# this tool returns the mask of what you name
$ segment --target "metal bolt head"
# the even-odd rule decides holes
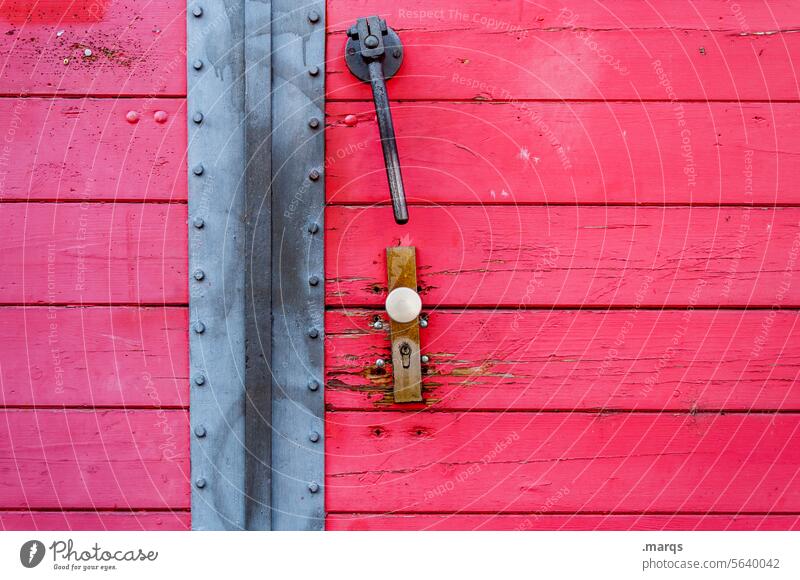
[[[373,35],[369,35],[364,41],[365,46],[368,48],[372,49],[376,48],[379,44],[379,41],[377,37]]]
[[[317,380],[313,379],[307,383],[307,388],[311,391],[316,391],[320,388],[320,384]]]
[[[419,325],[421,328],[425,328],[428,326],[428,322],[427,318],[421,318],[419,321]]]
[[[198,478],[195,482],[196,487],[200,489],[203,489],[206,485],[206,480],[203,478]]]
[[[310,276],[308,281],[311,286],[316,286],[318,285],[320,281],[318,276],[314,275],[313,275],[311,276]]]
[[[312,181],[318,181],[320,177],[320,173],[318,170],[314,169],[309,172],[309,179]]]
[[[88,49],[88,48],[84,50],[84,56],[87,57],[91,57],[93,53],[92,53],[91,49]]]
[[[168,114],[164,111],[162,110],[158,110],[160,111],[156,111],[154,115],[154,119],[157,123],[162,124],[166,122],[168,118]]]
[[[196,321],[193,327],[195,333],[200,334],[204,333],[206,328],[203,322],[199,321]]]
[[[311,431],[308,436],[310,441],[313,442],[318,442],[320,438],[320,434],[319,433],[315,431]]]
[[[205,274],[203,270],[202,269],[198,269],[193,272],[193,276],[195,280],[200,281],[201,281],[205,278]]]
[[[194,431],[195,435],[199,438],[201,438],[205,437],[207,433],[205,427],[201,425],[199,425],[195,427]]]
[[[383,368],[385,367],[385,363],[384,359],[377,359],[375,362],[375,366],[378,368]]]
[[[313,494],[317,493],[319,491],[320,487],[316,482],[310,482],[308,485],[308,490]]]
[[[205,223],[203,218],[198,216],[194,218],[193,223],[194,227],[198,229],[202,229],[204,227]]]
[[[377,320],[373,322],[373,328],[377,330],[381,330],[383,327],[383,323],[381,320]]]
[[[307,16],[310,23],[315,23],[319,22],[320,18],[320,17],[319,13],[315,10],[310,10]]]
[[[319,331],[316,327],[312,327],[308,329],[308,335],[310,338],[315,339],[319,337]]]
[[[193,7],[192,13],[193,15],[198,18],[202,16],[203,14],[203,9],[201,6],[197,5]]]
[[[313,222],[308,225],[308,232],[312,234],[318,233],[319,229],[319,225],[315,222]]]
[[[137,123],[139,119],[139,115],[136,111],[130,110],[132,111],[128,111],[126,115],[126,119],[129,123],[133,124]]]
[[[195,124],[199,124],[202,123],[204,117],[202,113],[200,112],[195,112],[192,118],[192,119]]]
[[[315,66],[311,66],[308,70],[308,74],[313,77],[314,77],[318,76],[320,71],[319,67]]]
[[[320,123],[319,119],[315,118],[317,117],[312,117],[308,122],[308,126],[313,129],[315,129],[319,127]]]
[[[202,60],[198,59],[193,62],[193,67],[195,70],[199,70],[203,68],[203,64]]]
[[[204,385],[206,381],[206,377],[202,374],[198,374],[194,376],[193,380],[196,385],[200,386]]]
[[[424,364],[427,364],[429,361],[430,360],[428,356],[427,355],[423,355],[421,358],[421,362]]]
[[[202,175],[204,172],[204,168],[202,164],[196,164],[193,169],[193,173],[198,176]]]

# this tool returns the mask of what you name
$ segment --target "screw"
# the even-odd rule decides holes
[[[315,222],[313,222],[308,225],[308,232],[312,234],[318,233],[319,229],[319,225]]]
[[[308,336],[313,339],[314,339],[318,338],[319,334],[318,328],[312,327],[308,329]]]
[[[394,58],[400,58],[402,53],[400,49],[399,48],[395,48],[392,53]]]
[[[320,487],[316,482],[310,482],[308,485],[308,490],[313,494],[317,493],[319,491]]]
[[[202,123],[203,119],[204,118],[202,113],[200,112],[196,112],[193,116],[193,123],[198,124]]]
[[[428,356],[427,355],[423,355],[421,358],[421,362],[424,364],[427,364],[429,361],[430,360]]]
[[[91,57],[93,53],[92,52],[91,50],[87,48],[87,49],[84,50],[84,56],[87,57]]]
[[[203,478],[198,478],[195,483],[196,487],[200,489],[204,488],[206,485],[206,480]]]
[[[419,322],[419,326],[422,328],[426,328],[428,326],[428,322],[427,318],[421,318]]]
[[[130,110],[126,115],[126,119],[129,123],[133,124],[137,123],[139,119],[139,115],[136,111]]]
[[[202,229],[203,228],[205,223],[203,218],[198,216],[194,218],[193,223],[194,227],[198,229]]]
[[[377,359],[375,362],[375,366],[378,368],[384,368],[385,366],[385,361],[382,359]]]
[[[201,425],[197,425],[199,426],[196,426],[194,431],[195,435],[199,438],[202,438],[206,436],[206,429]]]
[[[204,172],[204,168],[202,164],[197,164],[193,169],[193,173],[198,176],[202,175]]]
[[[364,41],[365,46],[368,48],[372,49],[376,48],[379,44],[379,41],[377,37],[373,35],[369,35]]]
[[[308,14],[308,20],[312,23],[316,23],[320,20],[320,16],[318,12],[314,10],[311,10]]]
[[[373,327],[375,329],[380,330],[383,328],[383,324],[381,320],[376,320],[375,322],[374,320]]]
[[[311,431],[308,436],[310,441],[313,442],[318,442],[320,438],[320,434],[319,433],[315,431]]]
[[[317,66],[313,66],[308,69],[308,72],[310,76],[315,77],[319,75],[320,70]]]
[[[310,276],[308,281],[311,286],[316,286],[318,285],[320,280],[319,279],[316,275],[311,275],[313,276]]]
[[[317,380],[313,379],[307,383],[308,390],[315,391],[319,390],[320,384]]]
[[[309,179],[312,181],[318,181],[320,177],[320,174],[318,170],[314,169],[309,172]]]
[[[162,124],[166,122],[168,118],[168,114],[164,111],[160,110],[155,112],[154,116],[154,120],[158,123]]]
[[[206,327],[205,326],[203,322],[199,321],[197,321],[194,325],[194,329],[195,333],[200,334],[204,332]]]
[[[347,50],[348,54],[352,56],[353,55],[356,53],[356,50],[352,47]]]
[[[203,61],[198,59],[193,62],[193,67],[195,70],[199,70],[202,69],[203,65]]]
[[[320,123],[318,119],[316,117],[312,117],[308,122],[308,126],[314,129],[318,128]]]
[[[194,271],[193,275],[194,279],[198,281],[202,281],[204,279],[205,275],[204,271],[202,269],[198,269]]]
[[[203,14],[203,10],[201,6],[197,5],[193,8],[192,12],[194,16],[198,18],[202,16]]]
[[[196,385],[200,386],[205,384],[206,380],[205,376],[202,374],[198,374],[196,375],[195,375],[193,380]]]

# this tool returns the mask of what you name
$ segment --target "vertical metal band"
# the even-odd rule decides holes
[[[243,177],[245,172],[243,111],[244,103],[244,0],[191,0],[188,5],[188,100],[189,234],[190,342],[192,509],[192,527],[201,530],[240,529],[245,528],[245,465],[244,312],[244,270]]]
[[[272,388],[273,437],[272,442],[272,528],[278,530],[320,530],[324,525],[323,339],[324,301],[323,243],[324,187],[324,93],[325,6],[322,0],[302,4],[291,0],[272,0],[273,83],[272,194],[273,229],[272,234],[273,383]]]

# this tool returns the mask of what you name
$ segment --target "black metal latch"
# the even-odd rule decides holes
[[[389,101],[385,81],[393,77],[401,65],[403,54],[401,41],[395,31],[386,25],[386,21],[376,16],[359,18],[354,26],[349,29],[345,56],[347,64],[352,74],[361,80],[370,82],[376,111],[395,220],[400,225],[408,222],[408,214]]]

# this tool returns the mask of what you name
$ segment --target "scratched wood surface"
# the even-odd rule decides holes
[[[27,511],[0,511],[0,530],[24,530],[59,531],[65,530],[76,531],[141,531],[150,530],[173,531],[188,530],[191,526],[191,514],[187,511],[162,512],[144,511],[77,511],[57,512]]]
[[[640,310],[583,311],[565,310],[525,311],[507,310],[435,310],[428,315],[428,327],[421,330],[423,352],[430,357],[422,380],[424,404],[416,407],[453,411],[492,410],[626,409],[653,411],[666,410],[800,410],[800,355],[794,345],[800,341],[800,316],[797,311],[774,312],[770,310],[724,311]],[[372,310],[332,310],[326,316],[326,403],[330,410],[376,410],[403,407],[393,405],[391,369],[375,367],[376,359],[388,359],[388,330],[373,328],[376,315],[385,323],[386,315]]]
[[[0,487],[0,505],[6,508],[66,509],[76,508],[104,510],[142,508],[154,509],[189,508],[189,437],[188,412],[181,410],[97,410],[91,411],[69,410],[0,410],[0,478],[9,484]]]
[[[676,105],[669,103],[508,103],[488,106],[484,103],[403,101],[392,105],[406,193],[411,203],[513,204],[520,203],[757,204],[798,204],[800,197],[796,184],[800,178],[800,164],[795,162],[800,152],[800,108],[795,103],[688,103]],[[387,203],[385,172],[373,106],[368,102],[333,102],[328,104],[327,190],[329,203],[344,204]]]

